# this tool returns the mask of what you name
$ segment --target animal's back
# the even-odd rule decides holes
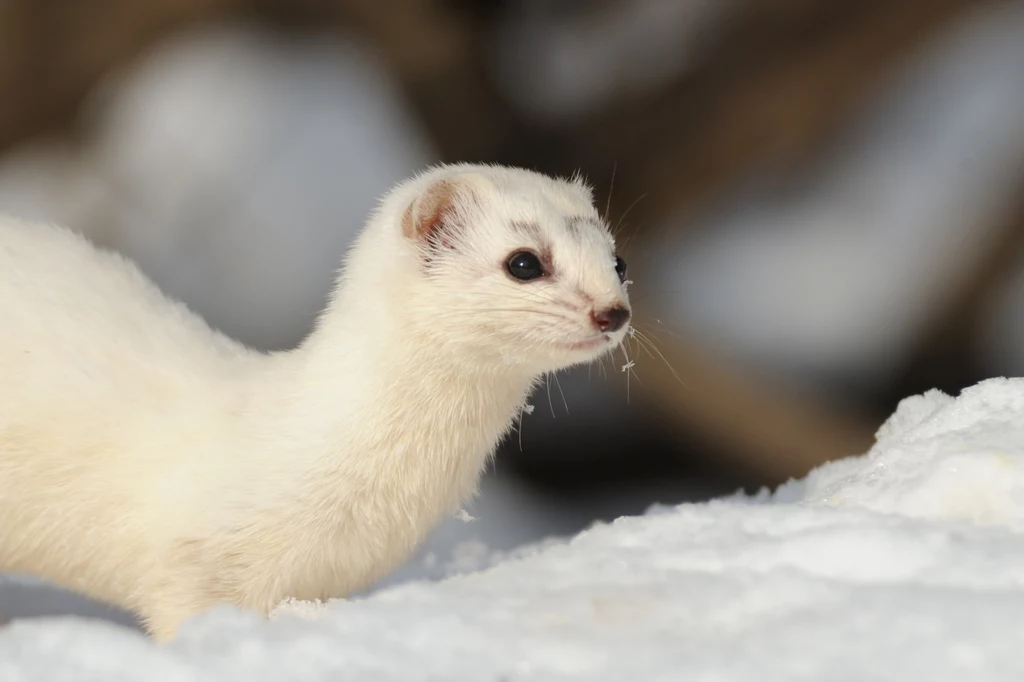
[[[199,318],[162,295],[133,265],[113,253],[97,249],[76,234],[58,227],[0,218],[0,536],[0,570],[29,570],[42,553],[61,554],[58,541],[81,543],[80,551],[63,552],[63,556],[76,557],[76,565],[52,563],[62,573],[107,571],[116,582],[118,562],[142,560],[150,553],[142,529],[147,527],[146,509],[160,503],[156,477],[174,491],[175,459],[187,457],[186,444],[209,435],[201,418],[190,424],[191,415],[214,414],[225,400],[223,374],[243,370],[249,355],[244,348],[211,331]],[[114,544],[126,552],[114,558],[102,555]]]
[[[194,379],[199,372],[223,370],[233,359],[242,360],[249,354],[243,347],[216,333],[182,305],[168,299],[132,263],[111,252],[97,248],[75,233],[53,226],[0,217],[0,361],[0,417],[35,395],[48,401],[83,398],[104,391],[135,400],[156,397],[154,382],[165,382],[166,388]]]

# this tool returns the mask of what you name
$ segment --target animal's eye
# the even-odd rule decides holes
[[[621,282],[623,283],[626,281],[627,269],[627,265],[625,261],[620,257],[616,256],[615,263],[615,269]]]
[[[510,275],[516,279],[522,281],[527,281],[539,278],[544,275],[544,270],[539,258],[531,252],[527,251],[513,253],[507,264],[507,269]]]

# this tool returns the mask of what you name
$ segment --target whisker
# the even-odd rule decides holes
[[[564,408],[567,415],[569,414],[567,402],[563,391],[560,385],[560,381],[557,374],[554,374],[555,383],[562,398]]]
[[[542,309],[526,308],[475,307],[449,310],[441,310],[434,313],[435,316],[442,315],[451,315],[455,317],[464,316],[466,312],[482,313],[486,312],[505,313],[520,313],[533,314],[552,318],[571,323],[575,323],[579,321],[570,317],[556,313],[557,312]]]
[[[527,298],[531,298],[536,301],[548,303],[555,302],[561,302],[565,300],[557,297],[551,292],[532,289],[528,287],[520,287],[515,295]],[[508,300],[508,294],[495,292],[481,291],[474,291],[468,294],[464,291],[461,290],[452,292],[453,298],[461,300],[475,300],[483,296],[489,296],[503,300]]]
[[[585,311],[585,307],[573,304],[572,302],[567,300],[548,297],[532,296],[527,296],[525,302],[548,306],[552,306],[582,315]],[[453,298],[453,302],[463,302],[468,305],[476,302],[482,298],[486,299],[488,295],[482,294],[479,296],[474,296],[470,299],[461,297]],[[509,298],[506,296],[493,295],[493,299],[499,301],[507,303]]]
[[[522,440],[523,422],[525,414],[525,405],[520,408],[517,430],[518,442],[521,453],[523,451]]]
[[[642,331],[634,327],[638,340],[642,340],[646,344],[645,348],[649,346],[648,354],[652,350],[656,353],[669,369],[676,380],[685,387],[689,389],[689,387],[681,378],[672,365],[658,348]]]
[[[613,167],[608,194],[606,198],[606,205],[604,214],[606,221],[610,210],[610,206],[612,198],[617,167],[617,161],[613,161]]]
[[[666,334],[673,340],[680,338],[680,334],[674,331],[666,324],[662,323],[660,319],[657,319],[653,321],[661,327],[662,332]],[[655,332],[651,328],[650,333],[654,334]]]
[[[686,288],[667,288],[651,286],[650,282],[644,282],[642,289],[635,289],[636,296],[631,292],[630,300],[634,303],[638,303],[649,300],[655,297],[660,297],[673,298],[686,292]]]
[[[629,349],[627,343],[628,336],[626,336],[619,342],[619,347],[622,351],[626,361],[621,370],[627,374],[627,402],[629,401],[630,393],[630,374],[643,386],[643,382],[635,370],[635,361],[629,355]]]
[[[649,194],[645,192],[632,203],[620,217],[612,231],[613,236],[617,236],[621,225],[624,219],[633,208],[643,199]]]
[[[653,361],[657,359],[645,343],[643,339],[638,335],[639,333],[634,327],[630,327],[630,336],[636,344],[637,348],[641,349],[649,355]]]
[[[627,405],[631,404],[630,381],[630,374],[627,370],[626,376],[627,398]],[[625,349],[624,345],[620,341],[619,348],[622,350],[626,363],[623,368],[629,370],[629,358],[628,354]]]
[[[550,385],[551,383],[550,379],[551,377],[551,373],[547,373],[545,376],[545,382],[547,389],[547,395],[552,418],[555,418],[555,412],[553,408],[553,402],[551,398]]]
[[[635,230],[629,233],[623,241],[621,249],[628,254],[629,248],[639,233]]]

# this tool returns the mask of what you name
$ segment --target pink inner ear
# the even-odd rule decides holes
[[[452,227],[457,215],[456,202],[457,188],[450,180],[439,180],[431,185],[422,195],[409,205],[403,217],[403,233],[409,238],[427,244],[453,247],[450,231],[443,229],[446,225]]]

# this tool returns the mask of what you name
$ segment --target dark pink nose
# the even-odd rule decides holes
[[[613,306],[613,307],[598,311],[593,311],[591,314],[592,321],[598,329],[603,332],[613,332],[619,330],[629,321],[631,314],[628,308],[620,306]]]

